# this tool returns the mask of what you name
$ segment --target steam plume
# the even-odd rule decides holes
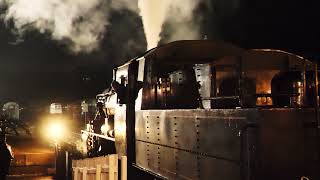
[[[155,47],[161,39],[160,34],[162,32],[162,28],[165,23],[171,27],[168,33],[167,41],[170,41],[186,39],[199,39],[199,30],[196,22],[193,17],[193,13],[198,4],[200,0],[163,0],[159,1],[151,0],[139,0],[139,3],[138,3],[144,26],[146,37],[148,44],[148,49]]]
[[[112,0],[111,3],[111,7],[116,10],[121,10],[126,9],[130,10],[134,12],[138,12],[138,7],[137,0]]]
[[[31,28],[37,29],[42,33],[49,33],[54,40],[62,41],[66,43],[74,53],[83,52],[90,52],[97,49],[101,41],[104,37],[108,23],[108,14],[111,8],[114,9],[120,10],[124,8],[132,10],[137,10],[137,6],[131,0],[119,0],[110,2],[105,0],[0,0],[0,5],[5,5],[7,8],[4,17],[5,22],[12,22],[16,31],[20,36]]]
[[[5,21],[9,22],[11,19],[16,30],[20,35],[29,29],[32,28],[38,29],[41,33],[49,32],[53,39],[67,42],[71,50],[77,53],[81,51],[90,52],[99,47],[99,42],[103,36],[107,22],[107,14],[104,12],[107,10],[107,6],[100,0],[44,0],[6,0],[5,2],[8,7],[5,17]]]
[[[201,0],[0,0],[0,6],[3,5],[7,8],[4,17],[5,22],[12,22],[13,25],[18,35],[22,35],[31,28],[39,30],[42,33],[49,33],[53,39],[66,43],[74,53],[83,52],[90,52],[98,49],[101,41],[104,37],[108,23],[110,9],[120,11],[124,9],[136,12],[140,12],[143,21],[146,37],[148,44],[148,49],[155,47],[161,39],[160,35],[163,30],[164,23],[168,27],[165,32],[166,37],[164,42],[183,39],[199,39],[198,24],[194,19],[193,12]]]

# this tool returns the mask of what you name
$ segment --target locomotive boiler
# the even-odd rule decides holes
[[[319,152],[318,73],[316,64],[302,57],[284,51],[265,49],[257,49],[245,50],[226,43],[209,41],[177,41],[153,49],[121,66],[114,69],[114,79],[111,90],[98,96],[102,117],[100,121],[105,123],[109,130],[106,136],[113,137],[116,153],[128,156],[129,178],[134,179],[144,177],[164,179],[214,179],[239,180],[300,179],[304,177],[311,179],[319,179]],[[105,148],[105,143],[96,143],[92,151]],[[95,127],[98,131],[102,133],[99,127]]]

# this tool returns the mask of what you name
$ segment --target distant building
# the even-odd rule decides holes
[[[62,114],[63,110],[62,112],[62,104],[58,103],[52,103],[50,106],[50,114]]]
[[[4,113],[8,116],[9,119],[19,119],[19,104],[15,102],[8,102],[3,105],[3,109]]]

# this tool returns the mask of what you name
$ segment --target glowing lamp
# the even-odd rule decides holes
[[[56,142],[62,139],[64,136],[66,132],[65,126],[60,122],[51,122],[48,126],[46,132],[47,132],[46,134],[48,138],[52,139]]]
[[[108,132],[110,128],[108,124],[105,124],[101,126],[101,132],[105,134]]]
[[[86,133],[82,133],[81,137],[83,141],[87,141],[88,137],[88,134]]]

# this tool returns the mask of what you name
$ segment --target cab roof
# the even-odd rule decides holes
[[[231,44],[217,41],[201,40],[184,40],[180,41],[177,41],[166,44],[150,50],[143,55],[147,59],[153,59],[157,61],[172,63],[183,63],[194,62],[196,59],[198,63],[209,62],[213,60],[228,56],[235,56],[243,54],[244,50]]]

